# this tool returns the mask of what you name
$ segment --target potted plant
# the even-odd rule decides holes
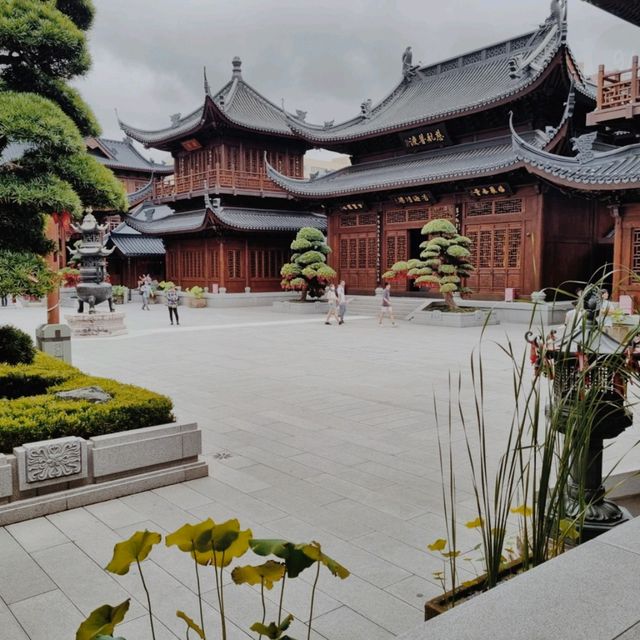
[[[207,306],[207,302],[204,296],[205,292],[203,288],[198,286],[194,286],[189,289],[185,289],[187,294],[186,299],[187,306],[193,308],[203,308]]]
[[[114,285],[112,288],[112,299],[114,304],[120,304],[120,305],[125,303],[125,297],[127,292],[127,288],[122,285]]]

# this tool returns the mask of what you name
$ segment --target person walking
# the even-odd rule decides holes
[[[343,324],[347,306],[347,302],[345,288],[345,281],[341,280],[336,290],[338,309],[338,316],[339,324]]]
[[[327,300],[329,307],[325,322],[326,326],[331,324],[330,320],[333,316],[340,325],[339,318],[337,314],[337,297],[335,288],[335,284],[331,284],[328,289],[326,295]]]
[[[179,296],[175,286],[171,286],[167,291],[166,296],[166,301],[169,312],[170,322],[172,326],[174,323],[174,316],[175,318],[175,322],[178,327],[180,325],[178,312]]]
[[[142,281],[140,287],[140,292],[142,296],[142,310],[150,310],[149,304],[149,300],[152,292],[150,281],[146,276]]]
[[[391,284],[387,283],[384,288],[382,296],[382,300],[380,312],[379,317],[379,325],[382,326],[383,315],[387,312],[391,320],[393,326],[395,326],[395,320],[392,309],[391,300]]]

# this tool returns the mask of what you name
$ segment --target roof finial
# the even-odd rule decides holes
[[[210,87],[207,76],[207,71],[206,66],[203,67],[204,83],[204,90],[206,95],[211,96],[211,92]]]
[[[239,56],[235,56],[232,61],[233,72],[231,77],[241,79],[242,77],[241,68],[242,62]]]

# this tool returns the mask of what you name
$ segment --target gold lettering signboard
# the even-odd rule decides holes
[[[436,200],[432,193],[428,191],[424,191],[424,192],[408,194],[401,194],[393,197],[393,203],[400,205],[423,204],[433,204]]]
[[[451,140],[445,126],[442,124],[435,126],[427,127],[400,134],[400,137],[406,149],[410,151],[423,151],[432,148],[437,148],[451,145]]]
[[[468,195],[476,199],[480,199],[489,197],[506,196],[512,195],[513,192],[510,185],[505,182],[497,183],[487,185],[475,186],[468,190]]]

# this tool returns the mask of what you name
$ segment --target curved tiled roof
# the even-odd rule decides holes
[[[100,162],[113,170],[128,170],[146,172],[151,172],[164,175],[173,173],[174,169],[172,165],[157,163],[149,159],[144,158],[135,148],[130,139],[116,140],[100,137],[95,139],[97,143],[97,149],[100,149],[106,155],[95,153],[91,153],[92,149],[90,147],[90,154]]]
[[[408,154],[398,157],[353,165],[314,179],[304,180],[291,178],[280,173],[267,164],[268,177],[294,196],[310,198],[333,197],[353,194],[411,187],[496,174],[517,167],[518,160],[513,152],[511,136],[503,137],[415,154]],[[524,135],[536,145],[544,145],[550,140],[540,132],[529,132]]]
[[[247,231],[297,231],[303,227],[313,227],[326,232],[326,217],[322,214],[281,210],[273,210],[239,207],[221,207],[213,210],[215,218],[220,221],[223,225],[233,229]]]
[[[208,211],[204,209],[186,212],[176,213],[174,212],[166,216],[156,219],[151,216],[144,220],[142,216],[137,216],[130,215],[125,218],[126,223],[131,227],[143,234],[147,234],[156,236],[161,235],[177,233],[186,233],[199,231],[203,229],[207,226],[208,218]],[[141,210],[144,215],[146,209],[146,208]]]
[[[581,190],[620,190],[640,188],[640,143],[604,151],[594,149],[595,133],[573,139],[574,147],[578,152],[577,157],[567,157],[554,154],[536,147],[525,140],[512,129],[512,146],[515,157],[531,172],[547,179],[551,182]]]
[[[312,125],[288,118],[289,125],[294,132],[312,142],[320,144],[338,143],[416,126],[491,107],[495,104],[523,93],[541,77],[564,45],[566,24],[563,17],[555,20],[550,18],[536,31],[432,65],[417,69],[414,77],[400,82],[393,91],[369,112],[337,125],[327,126]]]
[[[153,237],[144,236],[138,231],[123,222],[109,234],[109,238],[118,250],[124,255],[130,257],[154,255],[165,255],[166,251],[162,239]]]
[[[148,183],[131,193],[127,194],[127,198],[129,206],[130,207],[134,206],[148,199],[152,195],[153,189],[153,173]]]
[[[177,118],[171,126],[156,130],[143,130],[119,121],[120,126],[126,134],[148,146],[152,146],[183,137],[195,132],[204,125],[208,117],[219,117],[231,123],[251,130],[291,137],[294,136],[287,124],[284,110],[266,98],[244,81],[240,72],[240,59],[234,59],[234,70],[232,80],[227,83],[214,95],[208,94],[208,83],[205,79],[206,96],[202,105],[184,117]]]

